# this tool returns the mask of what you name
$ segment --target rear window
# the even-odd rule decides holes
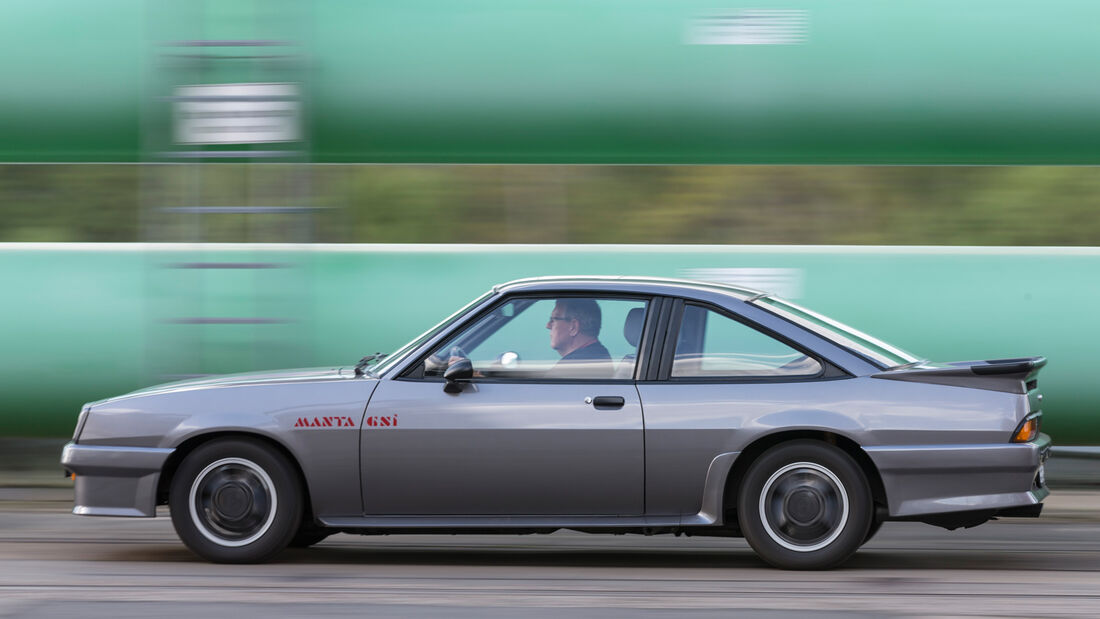
[[[820,374],[823,368],[818,361],[761,332],[733,319],[703,307],[689,304],[685,306],[671,372],[671,378],[786,378],[811,377]]]
[[[919,362],[921,359],[907,352],[844,324],[787,301],[768,296],[757,299],[753,302],[774,313],[855,352],[869,359],[873,362],[885,368]]]

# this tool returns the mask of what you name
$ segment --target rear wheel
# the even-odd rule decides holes
[[[207,560],[224,563],[250,563],[266,561],[287,546],[299,528],[302,508],[298,479],[291,465],[283,455],[260,442],[246,439],[225,439],[201,445],[184,459],[172,480],[169,501],[172,521],[180,538],[189,549]]]
[[[872,520],[872,503],[870,490],[864,474],[850,456],[839,448],[819,441],[799,440],[779,445],[767,451],[751,464],[744,477],[738,501],[738,519],[745,538],[762,559],[774,566],[786,569],[827,569],[840,564],[852,555],[867,537]]]

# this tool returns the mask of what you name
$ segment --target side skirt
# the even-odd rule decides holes
[[[736,527],[707,525],[701,526],[683,522],[680,516],[658,517],[571,517],[549,516],[503,517],[388,516],[384,517],[328,517],[319,519],[323,526],[347,533],[368,535],[415,534],[429,535],[438,534],[504,534],[508,535],[547,534],[564,529],[585,533],[623,535],[627,534],[648,535],[670,534],[678,536],[740,537],[742,532]]]
[[[661,527],[681,527],[681,517],[677,515],[664,517],[644,516],[479,516],[357,516],[323,517],[319,519],[324,526],[342,529],[365,529],[370,528],[409,529],[413,532],[425,529],[558,529],[562,528],[573,529],[614,528],[631,527],[638,528]]]

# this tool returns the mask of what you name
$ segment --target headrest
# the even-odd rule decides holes
[[[623,333],[626,340],[632,346],[638,346],[643,327],[644,313],[645,308],[641,307],[630,309],[624,322]]]

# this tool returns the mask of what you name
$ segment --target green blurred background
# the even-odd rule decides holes
[[[1100,83],[1095,79],[1100,5],[1085,0],[1020,1],[872,0],[758,0],[751,7],[709,0],[417,0],[357,3],[340,0],[8,0],[0,27],[0,273],[5,295],[0,312],[0,434],[66,435],[81,403],[151,383],[210,373],[352,361],[362,354],[391,349],[495,282],[549,273],[622,273],[692,277],[787,289],[799,301],[937,360],[1046,354],[1047,417],[1059,440],[1100,445],[1100,386],[1092,377],[1100,229],[1096,213],[1100,171],[1077,164],[1100,164]]]
[[[1093,246],[1100,240],[1100,169],[1093,167],[727,166],[414,165],[181,164],[0,164],[0,242],[116,242],[175,240],[211,242],[466,243],[841,244],[908,245]],[[188,216],[166,217],[148,206],[174,203],[295,206],[305,192],[286,189],[288,182],[307,187],[308,199],[317,208],[306,220],[299,214]]]

